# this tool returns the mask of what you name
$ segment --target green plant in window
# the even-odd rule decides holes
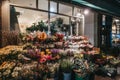
[[[53,21],[53,23],[52,21],[50,25],[51,35],[53,35],[58,31],[56,30],[55,29],[56,21]]]
[[[30,27],[26,28],[26,31],[30,31],[31,32],[36,31],[37,27],[36,29],[36,24],[34,22],[33,25]]]
[[[58,26],[58,27],[62,27],[63,21],[63,19],[61,18],[56,18],[56,22]]]
[[[37,23],[39,24],[37,26],[34,22],[32,26],[26,29],[26,30],[31,32],[35,31],[39,31],[37,30],[41,31],[45,30],[43,31],[47,31],[48,29],[48,28],[46,24],[42,21]]]
[[[42,21],[37,23],[39,24],[37,25],[38,29],[38,30],[43,31],[43,30],[46,31],[48,30],[48,28],[46,24]]]

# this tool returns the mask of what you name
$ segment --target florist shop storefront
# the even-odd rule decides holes
[[[1,10],[2,10],[1,14],[5,13],[2,16],[2,20],[0,20],[2,23],[2,27],[0,27],[2,36],[1,42],[4,47],[0,49],[0,80],[111,80],[115,79],[117,80],[117,75],[120,74],[120,69],[119,65],[120,61],[120,57],[118,56],[107,55],[103,52],[101,52],[99,48],[95,47],[97,43],[97,39],[98,38],[94,37],[97,30],[96,23],[97,13],[89,9],[86,10],[86,8],[64,3],[63,2],[46,0],[14,0],[6,1],[8,0],[4,0],[2,1]]]

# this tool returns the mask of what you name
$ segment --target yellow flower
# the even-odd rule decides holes
[[[80,54],[81,59],[83,56],[83,54]]]
[[[46,49],[46,52],[49,52],[49,49]]]
[[[51,54],[50,50],[48,53],[49,54]]]

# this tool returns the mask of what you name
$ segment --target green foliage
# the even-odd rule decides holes
[[[72,67],[73,65],[70,60],[64,59],[66,60],[62,60],[60,64],[60,66],[63,72],[68,73],[70,73],[72,71]]]
[[[42,21],[37,23],[39,24],[37,26],[34,22],[32,26],[26,29],[26,30],[31,32],[35,31],[39,31],[37,30],[42,31],[44,31],[42,30],[47,31],[48,30],[48,26]]]
[[[57,27],[62,28],[63,23],[63,19],[61,18],[56,18],[56,20],[51,22],[50,26],[51,30],[51,35],[54,35],[57,31],[55,28],[57,24]]]
[[[60,26],[61,28],[61,26],[63,23],[63,19],[61,18],[56,18],[56,22],[59,28]]]
[[[46,24],[46,22],[45,24],[42,20],[41,22],[38,22],[38,24],[32,23],[34,24],[30,27],[26,28],[26,31],[30,32],[37,31],[44,31],[42,30],[47,31],[48,31],[48,26]],[[56,18],[56,20],[52,22],[51,22],[50,26],[51,34],[53,35],[58,31],[56,30],[55,29],[56,24],[57,26],[62,28],[63,23],[63,19],[61,18]]]
[[[51,35],[53,35],[58,31],[56,30],[55,29],[56,21],[53,21],[53,23],[52,21],[50,25],[51,29],[50,27],[51,33]]]

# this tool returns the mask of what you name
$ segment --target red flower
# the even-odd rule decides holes
[[[57,34],[59,33],[55,34],[56,37],[60,39],[63,39],[64,35],[62,34]]]

